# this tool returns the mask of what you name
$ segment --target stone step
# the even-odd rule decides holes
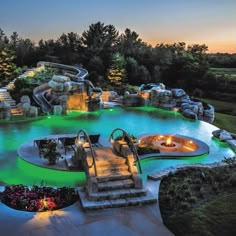
[[[97,166],[106,166],[117,165],[121,165],[126,163],[126,159],[124,158],[120,158],[120,157],[108,160],[102,160],[98,157],[96,157],[96,162]],[[88,157],[87,156],[87,161],[90,166],[92,163],[92,158]]]
[[[87,197],[88,197],[89,200],[93,201],[110,200],[122,198],[127,198],[144,196],[146,194],[146,190],[144,189],[139,189],[132,188],[128,189],[118,189],[109,191],[105,191],[93,193],[89,193]]]
[[[11,116],[11,120],[20,120],[24,119],[23,113],[22,115],[18,114],[17,115],[13,115]]]
[[[157,202],[157,198],[153,196],[153,195],[148,189],[145,196],[136,197],[128,198],[124,198],[108,200],[96,201],[91,201],[88,199],[86,194],[83,188],[81,187],[78,191],[80,199],[81,204],[83,209],[86,210],[92,210],[108,208],[123,207],[138,205],[141,205],[155,203]]]
[[[131,177],[131,173],[127,171],[122,171],[118,173],[116,172],[110,172],[102,173],[97,176],[96,177],[98,182],[105,182],[109,181],[118,180],[130,179]]]
[[[11,109],[11,115],[23,115],[23,113],[21,109],[17,109],[13,108],[15,109]]]
[[[120,173],[118,172],[128,171],[128,167],[129,168],[125,163],[124,165],[120,165],[104,166],[98,166],[97,169],[97,173],[99,174],[108,173],[108,175],[111,171],[113,173],[115,172]]]
[[[131,179],[126,179],[124,180],[117,180],[106,182],[104,182],[98,183],[98,191],[106,191],[111,190],[118,189],[133,188],[134,186],[134,181]]]

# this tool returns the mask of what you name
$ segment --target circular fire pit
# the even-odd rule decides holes
[[[141,158],[153,157],[154,156],[183,157],[198,156],[209,152],[209,146],[205,143],[199,140],[190,137],[179,135],[156,134],[155,134],[153,135],[147,135],[140,137],[139,138],[138,147],[148,147],[154,150],[159,150],[159,152],[155,152],[142,155],[141,154]]]

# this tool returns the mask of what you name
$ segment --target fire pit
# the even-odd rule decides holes
[[[161,152],[153,154],[155,153],[148,154],[148,156],[173,156],[177,157],[195,156],[204,154],[209,152],[209,148],[208,145],[201,141],[190,137],[178,135],[154,134],[156,135],[147,135],[140,138],[139,137],[139,142],[138,146],[141,147],[149,147],[153,149],[154,150],[158,150]]]

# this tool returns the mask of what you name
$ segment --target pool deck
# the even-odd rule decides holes
[[[21,235],[28,236],[52,236],[56,235],[63,236],[63,235],[70,236],[95,236],[99,235],[126,236],[136,236],[140,235],[157,236],[174,236],[163,224],[161,219],[159,207],[156,203],[143,206],[136,206],[116,208],[112,208],[100,210],[88,211],[83,211],[79,202],[78,202],[71,206],[60,210],[45,212],[28,212],[15,210],[8,207],[4,204],[0,202],[0,229],[1,235],[17,236]],[[148,188],[157,196],[159,188],[160,181],[154,181],[148,180],[146,183]]]
[[[153,203],[148,205],[138,206],[134,206],[87,211],[83,210],[79,201],[74,204],[66,208],[60,210],[45,212],[28,212],[15,210],[0,202],[0,229],[1,235],[17,236],[22,235],[50,236],[59,235],[74,236],[72,235],[80,236],[111,235],[118,236],[123,235],[134,236],[138,235],[161,236],[169,236],[173,235],[163,224],[158,203]],[[49,166],[46,159],[40,158],[37,147],[34,143],[34,140],[30,140],[19,147],[18,154],[24,156],[24,160],[39,166],[55,169],[55,166]],[[145,185],[158,199],[158,194],[160,181],[146,180]],[[58,170],[65,170],[64,159],[58,164],[56,165]],[[110,144],[105,140],[101,140],[101,142],[104,146],[108,146]],[[4,190],[4,186],[0,186],[0,192]],[[72,152],[67,154],[72,155]],[[49,136],[52,138],[55,136]]]

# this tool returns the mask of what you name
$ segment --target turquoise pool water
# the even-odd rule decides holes
[[[65,116],[53,116],[34,121],[16,122],[2,122],[0,132],[0,183],[15,184],[21,183],[30,185],[44,183],[57,186],[68,185],[72,186],[84,182],[85,178],[84,173],[70,173],[59,171],[48,170],[28,164],[17,157],[17,150],[18,146],[28,140],[34,139],[40,136],[54,134],[77,133],[79,129],[84,129],[90,134],[100,133],[102,139],[108,139],[110,134],[114,129],[119,127],[136,136],[141,134],[150,133],[181,134],[199,139],[209,144],[210,149],[210,153],[206,155],[176,160],[166,160],[148,159],[141,162],[144,176],[161,169],[178,164],[191,163],[209,163],[221,160],[225,157],[233,156],[233,152],[228,145],[220,142],[212,137],[212,133],[217,127],[201,121],[194,121],[183,118],[179,113],[172,112],[154,108],[148,108],[115,109],[110,109],[87,113],[85,112],[71,112]]]

